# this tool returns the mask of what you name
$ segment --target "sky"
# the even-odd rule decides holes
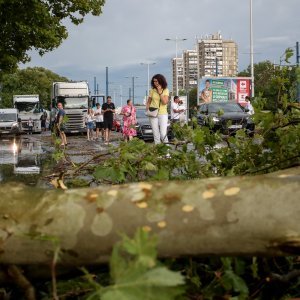
[[[224,39],[232,39],[238,44],[239,60],[239,71],[245,70],[250,63],[250,0],[106,0],[102,13],[99,17],[87,16],[83,24],[76,26],[66,21],[69,34],[68,38],[55,50],[41,57],[35,52],[30,53],[32,60],[21,67],[41,66],[72,80],[88,80],[92,94],[97,86],[100,93],[105,94],[105,70],[108,66],[109,93],[117,105],[124,104],[129,95],[129,88],[132,88],[132,77],[135,77],[135,103],[142,103],[146,93],[148,81],[147,70],[147,65],[140,65],[143,63],[156,62],[149,66],[150,78],[155,74],[160,73],[166,75],[170,90],[172,86],[171,77],[171,58],[175,57],[176,47],[174,41],[165,41],[166,38],[188,39],[178,42],[178,56],[186,49],[195,49],[196,39],[219,31]],[[253,28],[254,64],[267,59],[278,64],[286,48],[290,47],[295,49],[296,42],[300,40],[300,0],[253,0]],[[296,60],[294,56],[291,61],[293,64]]]

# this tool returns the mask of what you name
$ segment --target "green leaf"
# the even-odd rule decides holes
[[[222,281],[223,285],[227,291],[231,291],[232,290],[235,292],[239,292],[241,296],[245,297],[249,294],[248,288],[245,282],[240,276],[236,275],[233,271],[229,270],[227,271],[225,271],[223,276],[222,277]]]
[[[133,281],[129,281],[123,282],[119,286],[117,282],[116,284],[107,288],[102,295],[101,299],[106,300],[142,300],[158,300],[156,299],[165,300],[171,300],[175,297],[184,293],[184,289],[180,286],[184,284],[184,280],[182,275],[178,273],[173,272],[169,270],[164,267],[158,267],[144,273]]]

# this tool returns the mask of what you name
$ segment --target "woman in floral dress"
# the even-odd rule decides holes
[[[133,106],[131,98],[127,100],[127,105],[123,107],[121,113],[123,116],[123,134],[125,141],[130,140],[135,136],[136,136],[136,130],[135,126],[136,122],[136,108]]]

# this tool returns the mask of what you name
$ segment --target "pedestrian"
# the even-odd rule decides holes
[[[252,107],[251,101],[249,96],[246,96],[245,99],[246,103],[245,108],[246,109],[248,114],[253,115],[255,113],[254,110],[253,105]]]
[[[32,134],[33,133],[33,129],[34,123],[31,117],[30,117],[28,121],[28,134]]]
[[[121,113],[119,114],[123,115],[123,136],[125,141],[132,140],[133,137],[136,136],[136,130],[135,126],[136,122],[136,108],[134,107],[131,99],[128,99],[127,101],[127,105],[123,107]]]
[[[65,123],[64,118],[66,114],[63,108],[63,104],[59,102],[57,105],[58,110],[55,122],[57,130],[58,130],[61,140],[61,145],[59,146],[66,146],[67,144],[67,140],[66,135],[64,131],[65,131]]]
[[[102,105],[103,120],[104,124],[105,136],[105,144],[109,144],[110,139],[110,135],[113,125],[113,119],[115,111],[115,106],[113,102],[112,101],[111,96],[107,96],[107,102]]]
[[[101,107],[100,103],[97,103],[96,106],[96,111],[95,109],[94,114],[96,122],[96,139],[100,139],[100,131],[101,133],[101,137],[103,141],[104,139],[104,127],[103,116]]]
[[[146,111],[149,107],[158,108],[158,115],[155,117],[149,117],[150,123],[152,128],[154,139],[154,144],[158,144],[162,142],[167,143],[168,141],[167,133],[168,125],[168,117],[167,106],[169,99],[169,91],[167,87],[167,82],[164,76],[160,74],[157,74],[152,77],[151,81],[151,85],[152,89],[150,91],[148,99],[146,105]]]
[[[58,110],[57,109],[54,104],[55,103],[52,103],[52,107],[50,109],[50,121],[49,128],[52,133],[55,132],[56,128],[55,127],[55,122]]]
[[[87,139],[88,141],[92,141],[93,139],[94,119],[93,121],[94,115],[92,108],[88,108],[88,109],[87,113],[85,117],[85,121],[87,128]]]
[[[44,111],[40,118],[41,123],[41,127],[42,131],[46,131],[46,127],[47,113],[45,112]]]
[[[175,123],[179,122],[180,120],[181,115],[183,114],[185,110],[184,107],[180,107],[180,100],[178,96],[174,96],[173,101],[171,105],[171,121]]]

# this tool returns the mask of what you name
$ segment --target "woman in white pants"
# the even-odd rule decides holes
[[[146,106],[146,110],[150,107],[157,108],[158,110],[158,117],[149,117],[154,137],[154,144],[158,144],[162,142],[167,144],[168,140],[167,134],[168,118],[167,106],[169,99],[169,91],[167,87],[167,82],[164,76],[160,74],[157,74],[152,77],[151,82],[152,89],[150,90],[149,95]]]

